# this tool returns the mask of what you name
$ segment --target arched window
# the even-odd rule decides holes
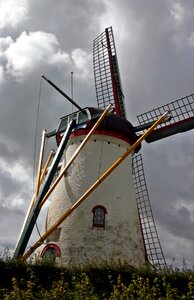
[[[99,205],[95,206],[92,210],[93,214],[93,227],[98,227],[105,228],[105,215],[107,212],[106,208],[105,207],[101,205]]]
[[[53,260],[57,259],[55,258],[60,256],[60,252],[61,252],[59,247],[55,244],[51,243],[47,245],[46,245],[42,251],[41,253],[41,257],[44,258]]]

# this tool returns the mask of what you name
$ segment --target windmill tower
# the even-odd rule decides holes
[[[148,143],[181,132],[194,128],[194,99],[193,95],[177,100],[170,104],[144,114],[138,117],[140,125],[134,127],[126,118],[123,94],[112,28],[110,27],[95,39],[93,45],[93,57],[95,84],[98,108],[89,107],[82,110],[77,104],[78,112],[62,117],[58,129],[48,134],[47,137],[56,136],[58,148],[56,155],[41,189],[37,195],[34,206],[30,210],[15,250],[15,256],[23,255],[29,238],[47,192],[52,190],[52,201],[50,205],[45,223],[45,235],[34,245],[33,250],[42,244],[38,249],[41,256],[55,256],[60,258],[64,265],[69,264],[79,264],[97,261],[116,261],[127,262],[133,265],[140,265],[147,261],[155,265],[165,266],[166,264],[159,240],[149,200],[144,174],[141,154],[136,154],[140,149],[140,145],[134,149],[130,155],[102,182],[102,174],[136,142],[139,136],[166,110],[171,112],[172,119],[166,123],[159,126],[145,139]],[[85,144],[83,149],[79,149],[109,103],[113,103],[115,112],[106,115]],[[54,189],[50,188],[51,182],[61,158],[61,162],[59,174],[60,180]],[[77,207],[76,201],[90,189],[96,181],[95,189],[87,197],[81,205]],[[70,167],[66,168],[77,151],[78,153]],[[68,216],[65,220],[61,217],[63,213]],[[50,81],[44,77],[52,86],[57,87]],[[75,205],[77,209],[71,210]]]

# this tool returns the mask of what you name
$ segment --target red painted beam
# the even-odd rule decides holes
[[[188,131],[192,129],[194,129],[194,117],[190,117],[190,118],[185,119],[175,123],[167,125],[163,127],[156,129],[145,139],[147,143],[150,143],[167,137],[180,133]]]

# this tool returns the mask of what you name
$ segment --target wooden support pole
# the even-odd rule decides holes
[[[45,144],[46,132],[47,132],[44,128],[42,135],[42,139],[40,153],[38,166],[37,177],[36,183],[35,198],[36,198],[39,192],[40,184],[40,180],[42,167],[43,159]]]
[[[75,204],[62,215],[59,219],[48,231],[44,233],[41,237],[30,249],[30,250],[25,253],[22,258],[25,260],[36,250],[51,233],[55,231],[60,224],[81,204],[99,185],[99,184],[103,182],[107,176],[109,176],[120,163],[130,154],[134,151],[136,147],[140,145],[140,144],[154,129],[154,128],[162,122],[168,113],[167,111],[165,114],[164,114],[145,132],[122,156],[118,159],[116,161],[94,184],[83,194]]]
[[[20,239],[21,233],[22,233],[24,228],[26,224],[30,214],[34,206],[34,204],[36,197],[36,195],[35,192],[31,200],[26,216],[24,221],[23,224],[20,235],[18,240]],[[50,153],[45,165],[45,166],[41,174],[40,181],[40,187],[41,185],[43,180],[46,172],[46,168],[47,169],[50,162],[54,154],[54,150],[53,149]]]
[[[44,167],[41,173],[40,183],[40,187],[45,176],[51,161],[55,154],[55,151],[53,150],[51,150],[46,162]]]
[[[53,150],[51,150],[46,162],[44,167],[41,173],[41,175],[39,183],[39,190],[41,186],[44,179],[49,165],[51,161],[55,154],[55,151]],[[35,192],[32,198],[31,203],[29,210],[27,214],[28,217],[29,215],[29,214],[33,208],[34,204],[34,202],[37,197],[36,193]]]
[[[14,253],[14,257],[18,257],[23,255],[24,252],[32,232],[39,214],[40,213],[40,209],[38,209],[38,207],[48,190],[50,186],[56,172],[57,168],[69,139],[69,137],[72,131],[75,127],[75,120],[71,120],[69,124],[68,125],[60,144],[50,167],[47,175],[44,182],[42,183],[42,187],[37,197],[34,202],[34,206],[33,209],[29,215],[29,216],[24,227],[23,228],[18,241],[16,245]]]
[[[63,169],[60,174],[55,181],[48,191],[47,193],[41,202],[39,206],[40,209],[51,194],[55,188],[58,184],[59,182],[63,177],[65,173],[70,166],[73,162],[80,152],[81,150],[89,139],[90,137],[94,132],[103,120],[108,113],[110,109],[111,105],[112,104],[109,104],[95,124],[87,135],[82,142],[73,155],[69,161]]]

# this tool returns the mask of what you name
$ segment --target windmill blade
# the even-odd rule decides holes
[[[97,102],[99,108],[105,108],[110,103],[114,104],[115,112],[123,118],[126,118],[126,115],[124,103],[124,97],[120,77],[119,67],[117,59],[116,49],[113,34],[112,27],[104,29],[106,30],[98,36],[93,42],[93,57],[94,73]]]
[[[138,116],[137,116],[140,126],[135,127],[138,132],[138,128],[157,119],[159,115],[163,114],[165,111],[169,111],[172,118],[165,123],[159,125],[149,136],[146,140],[148,143],[156,141],[178,133],[184,132],[190,130],[194,128],[194,94],[190,95],[182,98],[165,105],[152,110]]]
[[[147,256],[147,260],[154,266],[158,266],[162,268],[166,268],[166,262],[164,256],[159,239],[156,227],[154,220],[148,193],[143,166],[142,155],[138,153],[138,155],[133,156],[133,160],[132,164],[133,170],[133,178],[135,189],[136,195],[137,205],[140,221],[142,233],[144,241],[144,244]]]

